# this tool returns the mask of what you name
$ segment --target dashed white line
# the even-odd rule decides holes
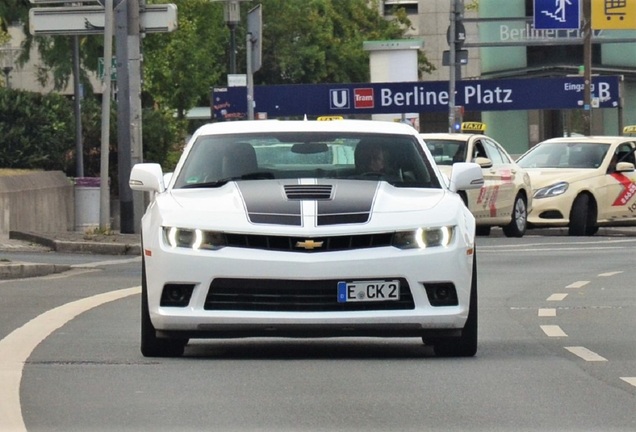
[[[621,381],[622,380],[635,387],[636,387],[636,377],[621,377]]]
[[[565,349],[569,351],[573,354],[581,358],[586,361],[591,362],[598,362],[607,361],[607,359],[592,351],[584,347],[580,346],[576,346],[572,347],[565,347]]]
[[[567,337],[567,334],[557,325],[541,325],[540,327],[548,337]]]
[[[610,277],[624,272],[622,271],[613,271],[615,272],[610,272],[602,273],[597,276],[601,277]]]
[[[590,281],[576,281],[578,282],[574,282],[566,287],[566,288],[575,289],[581,288],[586,285],[590,283]]]
[[[567,296],[569,294],[565,293],[557,293],[550,295],[547,299],[547,301],[560,301],[564,300]]]
[[[541,317],[555,317],[556,315],[556,309],[554,308],[540,308],[538,311],[538,316]]]

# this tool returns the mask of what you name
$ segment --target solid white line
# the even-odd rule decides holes
[[[570,351],[570,352],[586,361],[591,362],[603,361],[607,361],[607,359],[588,349],[584,347],[578,346],[573,347],[565,347],[566,350]]]
[[[590,281],[577,281],[565,287],[568,288],[580,288],[588,284],[589,284]]]
[[[0,431],[26,432],[26,427],[23,420],[20,402],[20,385],[24,364],[35,348],[47,337],[56,330],[60,328],[78,315],[102,304],[140,293],[140,286],[108,292],[68,303],[43,313],[12,332],[0,341],[0,400]]]
[[[134,257],[132,258],[124,259],[108,260],[96,262],[81,264],[76,264],[71,267],[75,268],[91,268],[109,265],[113,265],[124,264],[128,263],[141,262],[141,257]]]
[[[621,381],[622,380],[626,382],[635,387],[636,387],[636,377],[621,377]]]
[[[561,301],[565,299],[566,298],[568,294],[564,293],[556,293],[554,294],[553,294],[547,298],[547,301]]]
[[[555,317],[556,315],[556,309],[554,308],[540,308],[538,311],[538,316],[541,317]]]
[[[548,337],[567,337],[567,334],[557,325],[541,325],[540,327]]]

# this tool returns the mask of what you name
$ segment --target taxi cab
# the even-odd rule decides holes
[[[485,184],[479,189],[465,191],[463,198],[476,219],[478,235],[489,235],[492,227],[502,227],[504,235],[508,237],[521,237],[526,233],[528,213],[532,204],[530,180],[528,176],[514,161],[504,148],[492,138],[485,135],[486,124],[478,122],[464,122],[461,126],[461,133],[420,133],[443,173],[449,174],[455,162],[475,162],[481,166]]]
[[[634,154],[636,150],[636,137],[622,136],[587,136],[585,137],[562,137],[549,139],[535,145],[518,159],[517,163],[529,173],[533,188],[533,209],[529,212],[528,227],[567,227],[569,236],[592,236],[603,226],[625,226],[636,225],[636,160]],[[623,133],[636,130],[633,126],[626,126]]]

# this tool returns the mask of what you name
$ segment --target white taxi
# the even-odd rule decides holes
[[[475,162],[481,166],[484,178],[484,185],[479,189],[462,192],[468,207],[476,218],[478,235],[489,235],[492,226],[501,226],[506,237],[521,237],[526,233],[528,213],[532,205],[530,179],[501,145],[493,139],[483,134],[486,128],[485,124],[477,122],[464,122],[462,126],[462,133],[424,133],[420,135],[426,143],[440,169],[445,173],[449,173],[456,162]]]
[[[635,137],[619,136],[591,136],[589,137],[562,137],[549,139],[535,145],[518,159],[517,163],[529,173],[532,182],[534,204],[528,218],[529,228],[538,227],[567,227],[570,236],[593,236],[601,226],[623,226],[636,225],[636,183],[635,160],[636,142]]]

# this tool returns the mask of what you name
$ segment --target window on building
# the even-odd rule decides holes
[[[384,0],[384,15],[393,15],[394,11],[399,8],[403,8],[407,14],[411,15],[418,14],[418,0]]]

